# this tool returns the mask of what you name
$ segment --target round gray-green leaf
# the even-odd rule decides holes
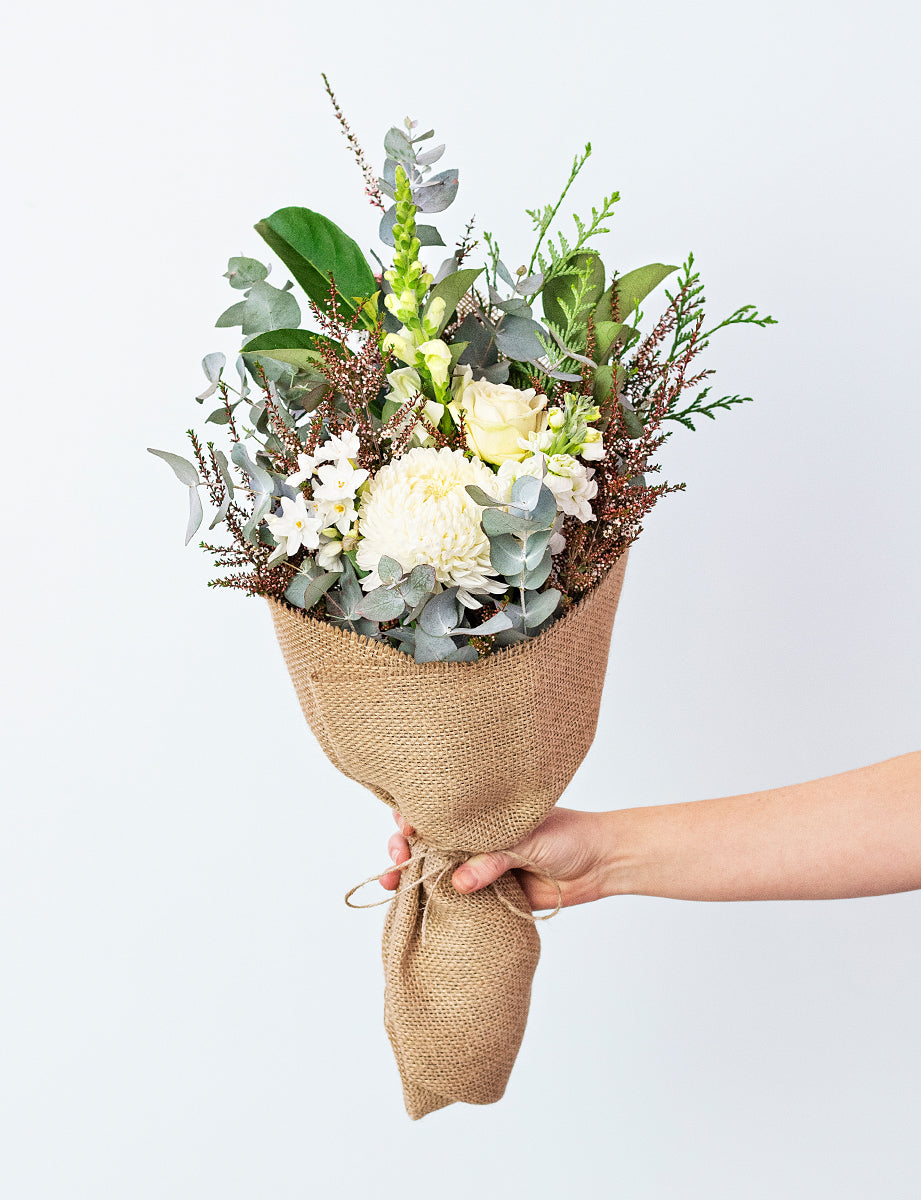
[[[295,575],[284,594],[284,598],[296,606],[306,609],[312,608],[339,577],[339,572],[327,572],[315,578],[300,573]]]
[[[254,259],[245,257],[232,257],[228,263],[228,269],[225,276],[229,281],[231,287],[237,290],[244,290],[257,282],[264,281],[270,272],[266,266]]]
[[[357,606],[357,611],[359,615],[375,622],[384,622],[397,619],[402,616],[406,606],[404,599],[398,592],[386,587],[381,587],[368,592]]]
[[[427,634],[433,637],[445,637],[457,626],[458,614],[456,599],[457,588],[452,588],[434,595],[423,609],[418,619],[418,627]]]

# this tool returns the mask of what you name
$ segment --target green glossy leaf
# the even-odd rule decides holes
[[[363,302],[375,293],[377,286],[373,273],[357,244],[342,230],[327,218],[306,208],[288,207],[277,211],[257,224],[256,230],[291,271],[308,296],[324,311],[328,310],[330,298],[330,279],[334,278],[343,312],[350,317],[359,310]]]
[[[294,576],[284,594],[284,598],[297,607],[307,609],[312,608],[339,578],[339,572],[327,572],[316,577],[312,578],[305,574],[300,573]]]
[[[449,324],[456,310],[458,302],[469,291],[473,284],[484,268],[465,268],[454,272],[443,279],[431,289],[427,307],[431,305],[433,299],[438,296],[445,301],[445,312],[444,317],[439,327],[439,333]]]
[[[600,405],[609,397],[612,391],[614,382],[614,370],[612,366],[605,364],[598,367],[593,376],[593,397],[596,403]]]
[[[615,323],[608,320],[596,322],[594,327],[596,340],[594,360],[599,363],[604,363],[610,358],[611,354],[618,345],[628,343],[638,334],[638,330],[623,323]]]
[[[273,360],[293,366],[301,371],[322,362],[318,347],[329,340],[321,335],[310,331],[294,328],[279,328],[261,334],[246,342],[240,352],[258,362],[260,351]]]
[[[677,266],[658,263],[652,263],[629,272],[615,281],[618,315],[620,319],[629,318],[636,308],[654,288],[658,286],[667,276],[677,270]],[[608,288],[597,303],[595,317],[597,321],[612,321],[611,288]]]
[[[148,448],[148,452],[164,460],[172,469],[177,478],[184,484],[188,486],[196,486],[200,481],[197,469],[190,461],[178,455],[169,452]]]

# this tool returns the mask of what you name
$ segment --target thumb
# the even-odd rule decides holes
[[[456,890],[465,894],[480,890],[493,882],[513,866],[512,860],[503,852],[489,852],[474,856],[455,870],[452,877],[452,882]]]

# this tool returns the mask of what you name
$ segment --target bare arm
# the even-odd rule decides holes
[[[826,899],[884,894],[921,888],[921,751],[824,779],[744,795],[663,806],[588,813],[559,808],[514,850],[560,881],[565,905],[576,904],[613,895],[636,894],[694,900]],[[476,856],[454,873],[454,885],[462,893],[478,890],[515,865],[511,857],[496,853]],[[556,906],[557,888],[535,874],[521,870],[518,875],[534,909]],[[390,840],[391,855],[397,863],[409,856],[405,825]],[[385,887],[396,888],[399,878],[396,872],[381,880]]]

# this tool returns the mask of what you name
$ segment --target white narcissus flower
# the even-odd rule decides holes
[[[422,355],[436,387],[443,387],[447,384],[451,358],[451,352],[448,346],[440,339],[432,339],[422,343],[418,348],[418,352]]]
[[[362,483],[368,478],[367,470],[353,468],[347,459],[340,459],[338,462],[324,465],[318,468],[317,475],[321,482],[313,488],[314,499],[318,501],[329,501],[334,503],[353,499]]]
[[[297,458],[298,470],[287,477],[286,482],[292,487],[298,487],[308,479],[312,477],[318,464],[325,461],[328,457],[324,448],[317,451],[316,455],[298,454]]]
[[[415,448],[380,469],[364,490],[359,511],[361,536],[357,551],[357,564],[371,573],[362,580],[362,587],[369,591],[382,583],[376,571],[382,555],[399,561],[405,572],[422,563],[433,565],[437,580],[445,586],[458,585],[458,599],[468,607],[479,607],[476,594],[501,594],[508,585],[498,580],[491,565],[489,542],[480,525],[482,510],[465,491],[466,484],[475,484],[491,495],[496,490],[495,474],[479,460],[468,460],[462,450]]]
[[[284,543],[285,553],[289,558],[301,549],[316,549],[319,544],[319,535],[322,523],[313,508],[308,508],[304,495],[300,494],[293,500],[283,496],[281,503],[281,515],[267,515],[266,520],[269,529],[279,546]]]
[[[357,434],[358,427],[356,424],[351,431],[346,431],[340,435],[331,435],[322,448],[328,458],[335,460],[344,459],[349,460],[357,458],[361,448],[359,438]]]
[[[336,501],[325,501],[321,500],[318,504],[318,511],[324,532],[330,528],[336,528],[343,536],[348,533],[357,516],[353,496]]]

